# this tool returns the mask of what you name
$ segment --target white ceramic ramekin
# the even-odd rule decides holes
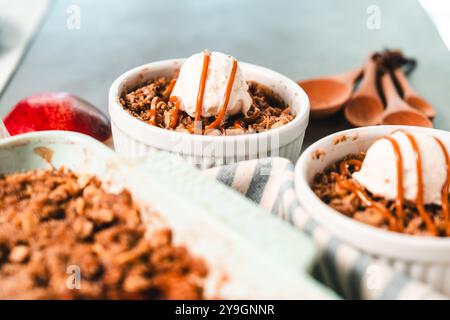
[[[336,211],[324,203],[315,195],[310,186],[315,175],[334,162],[349,154],[354,154],[367,150],[376,139],[400,128],[412,132],[430,134],[440,138],[449,148],[450,144],[450,133],[434,129],[414,127],[390,126],[377,126],[352,129],[336,133],[319,140],[303,152],[296,165],[295,182],[297,195],[306,211],[321,225],[327,229],[338,238],[360,249],[365,252],[390,264],[396,269],[405,273],[413,278],[431,285],[435,289],[446,294],[450,294],[450,239],[412,236],[383,230],[358,222]]]
[[[246,79],[255,81],[267,86],[280,95],[291,108],[296,117],[289,123],[281,127],[257,134],[251,134],[232,136],[211,136],[193,135],[154,127],[143,122],[132,116],[121,107],[119,100],[120,96],[147,81],[160,76],[166,76],[171,77],[182,65],[184,59],[175,59],[156,62],[147,64],[128,71],[115,80],[109,91],[109,112],[111,117],[114,145],[117,152],[127,155],[141,155],[152,150],[162,150],[181,155],[185,159],[201,168],[207,168],[219,165],[232,163],[243,160],[273,156],[285,157],[295,162],[300,154],[305,131],[308,123],[310,107],[307,95],[295,82],[276,72],[251,64],[240,62],[240,66]]]

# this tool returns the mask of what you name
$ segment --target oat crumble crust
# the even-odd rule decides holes
[[[293,120],[295,116],[290,113],[290,106],[287,106],[280,96],[267,87],[255,82],[249,81],[249,93],[253,100],[253,103],[247,115],[238,114],[228,118],[220,127],[205,132],[206,135],[236,135],[262,132],[282,126]],[[169,102],[169,84],[172,79],[160,77],[123,95],[120,99],[121,106],[133,116],[145,122],[149,122],[151,115],[151,109],[156,110],[156,125],[161,128],[173,130],[168,128],[170,121],[170,112],[173,107],[172,102]],[[193,119],[186,112],[180,112],[180,116],[174,131],[190,132],[187,129],[193,124]],[[202,116],[203,128],[214,120],[214,117],[206,118]]]
[[[173,245],[170,229],[161,229],[149,238],[145,236],[145,228],[140,216],[140,212],[129,191],[124,190],[117,194],[108,193],[96,177],[80,175],[65,169],[53,170],[37,170],[0,176],[0,299],[203,299],[203,280],[208,272],[203,260],[191,256],[185,247]],[[79,289],[70,289],[71,273],[67,273],[71,265],[80,267],[81,280]]]
[[[354,194],[347,190],[339,188],[338,181],[340,173],[340,166],[341,162],[349,159],[357,159],[362,161],[366,155],[362,153],[357,155],[349,155],[342,159],[327,167],[322,173],[318,173],[314,178],[312,189],[319,198],[331,207],[341,213],[360,222],[383,229],[388,230],[388,223],[379,210],[362,206],[360,199]],[[405,201],[404,207],[405,221],[404,233],[419,236],[432,236],[426,229],[425,223],[418,213],[415,203]],[[438,235],[445,238],[445,221],[441,206],[435,205],[426,205],[425,209],[430,214],[432,219],[438,230]],[[372,200],[374,200],[384,205],[390,211],[393,216],[396,216],[395,201],[391,201],[378,197],[378,198],[368,192]],[[350,165],[347,174],[347,179],[352,179],[351,174],[356,170]]]

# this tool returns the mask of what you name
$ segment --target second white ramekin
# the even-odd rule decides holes
[[[147,124],[131,115],[122,108],[119,99],[121,95],[156,77],[164,76],[171,77],[182,65],[183,59],[156,61],[128,71],[115,80],[109,91],[109,112],[111,117],[114,146],[118,153],[128,155],[142,155],[152,150],[162,150],[180,155],[183,158],[201,168],[207,168],[219,165],[234,163],[243,160],[276,156],[287,158],[294,162],[299,158],[305,132],[308,123],[310,109],[309,100],[306,94],[295,82],[276,72],[259,66],[241,62],[239,64],[246,79],[255,81],[269,87],[282,97],[296,116],[293,121],[281,127],[260,133],[231,136],[207,136],[189,134],[158,128]]]
[[[450,294],[450,238],[437,238],[414,236],[387,231],[358,222],[336,211],[323,202],[315,195],[310,186],[315,175],[331,164],[347,155],[366,151],[375,140],[398,129],[402,129],[415,133],[431,134],[439,138],[449,147],[450,143],[450,132],[433,129],[416,127],[394,126],[378,126],[353,129],[340,132],[330,135],[316,142],[303,152],[296,165],[295,176],[295,182],[296,192],[302,205],[313,218],[333,235],[368,254],[389,264],[396,270],[403,272],[415,279],[428,284],[437,290],[446,294]]]

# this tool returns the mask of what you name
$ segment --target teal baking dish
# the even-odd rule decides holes
[[[238,299],[325,299],[336,298],[335,294],[313,280],[307,273],[316,255],[316,250],[312,242],[303,234],[264,212],[255,205],[237,193],[203,175],[200,171],[172,155],[160,152],[154,152],[142,158],[123,158],[101,143],[85,135],[63,131],[43,131],[15,136],[0,141],[0,173],[8,173],[33,169],[64,166],[77,172],[94,174],[102,180],[107,188],[114,192],[124,188],[129,189],[142,208],[142,214],[148,230],[165,225],[174,230],[174,242],[185,245],[195,254],[205,259],[210,271],[205,284],[206,296],[211,298]]]

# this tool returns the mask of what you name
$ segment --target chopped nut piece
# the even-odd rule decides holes
[[[29,257],[30,251],[28,247],[24,245],[19,245],[15,247],[14,247],[11,252],[9,256],[9,260],[12,262],[19,263],[23,262]]]
[[[104,224],[111,223],[114,219],[114,214],[112,210],[108,209],[100,208],[102,209],[92,209],[88,211],[87,216],[87,217],[91,219],[97,224]]]
[[[140,276],[132,275],[127,277],[124,281],[124,290],[130,292],[139,292],[147,290],[151,288],[152,286],[152,282],[150,279]]]
[[[94,224],[90,221],[87,220],[83,218],[76,218],[75,222],[74,220],[73,228],[78,238],[82,240],[85,240],[91,237],[93,233],[94,229]]]

